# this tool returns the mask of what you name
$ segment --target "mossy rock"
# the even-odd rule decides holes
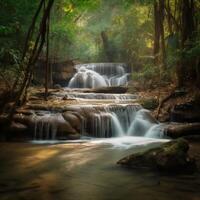
[[[147,99],[140,99],[140,102],[143,107],[144,108],[149,110],[153,110],[157,108],[159,104],[158,100],[154,98],[149,98]]]
[[[132,168],[147,168],[174,173],[180,173],[188,171],[190,172],[195,170],[196,168],[195,160],[188,155],[189,146],[187,141],[183,139],[179,139],[177,140],[171,141],[162,145],[159,147],[155,148],[142,152],[130,155],[118,161],[117,164],[118,164]]]

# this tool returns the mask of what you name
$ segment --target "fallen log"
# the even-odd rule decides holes
[[[200,123],[186,123],[182,124],[171,124],[166,127],[165,131],[165,135],[170,137],[172,138],[176,138],[185,136],[196,135],[200,135]]]

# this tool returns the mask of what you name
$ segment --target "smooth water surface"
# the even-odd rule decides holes
[[[176,175],[172,176],[162,175],[152,171],[130,170],[117,165],[116,162],[123,157],[131,153],[141,151],[159,145],[162,140],[149,139],[134,138],[126,137],[128,138],[100,140],[87,139],[78,141],[72,143],[54,144],[8,143],[1,143],[0,160],[1,160],[0,171],[0,200],[24,199],[31,200],[52,200],[56,199],[63,200],[125,200],[133,199],[136,200],[175,200],[179,199],[188,200],[198,200],[200,195],[200,177],[199,173],[191,175]]]

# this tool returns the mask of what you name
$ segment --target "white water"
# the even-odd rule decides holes
[[[138,104],[106,104],[104,105],[79,105],[71,106],[70,109],[78,112],[82,119],[81,126],[81,135],[86,136],[101,138],[119,137],[126,136],[139,136],[153,138],[163,138],[164,125],[160,124],[150,115],[149,111],[145,110]],[[35,115],[35,132],[34,139],[56,139],[57,131],[58,124],[64,124],[65,120],[60,113],[50,113],[42,112],[41,116]]]
[[[93,64],[86,64],[76,65],[75,69],[76,68],[77,72],[74,76],[70,81],[68,85],[69,88],[96,88],[101,87],[114,86],[127,85],[129,73],[128,73],[126,65],[122,64],[108,63],[101,63],[99,64],[95,63]]]
[[[132,94],[122,94],[124,95],[120,94],[98,93],[88,93],[68,91],[67,92],[63,92],[63,94],[59,94],[60,96],[65,97],[68,99],[71,99],[86,100],[84,99],[91,100],[89,99],[94,100],[123,100],[121,101],[126,100],[133,100],[137,98],[137,96]]]
[[[54,140],[56,139],[58,126],[59,123],[65,123],[65,121],[61,114],[59,113],[54,113],[42,111],[41,110],[40,115],[35,115],[34,114],[33,119],[35,123],[34,132],[34,139],[43,140],[50,140],[48,139]]]
[[[81,134],[87,136],[98,137],[102,138],[111,137],[132,136],[136,136],[153,137],[162,138],[163,134],[164,126],[160,124],[150,115],[149,111],[144,109],[138,104],[116,104],[90,105],[79,105],[71,107],[72,110],[77,110],[84,120],[83,119],[82,125]]]
[[[82,139],[76,140],[35,140],[31,141],[31,143],[36,144],[76,144],[85,143],[89,145],[96,145],[100,144],[105,145],[111,145],[111,148],[126,149],[133,148],[131,147],[139,146],[143,145],[143,146],[154,143],[162,143],[170,141],[167,139],[157,139],[153,138],[126,136],[122,136],[124,137],[108,138],[100,138],[84,137],[80,138]]]
[[[99,138],[111,138],[113,137],[118,138],[131,137],[129,136],[148,138],[163,138],[164,126],[156,121],[151,115],[149,111],[144,109],[138,104],[134,103],[137,97],[137,96],[130,94],[115,94],[93,93],[86,93],[79,89],[67,89],[60,93],[55,94],[61,101],[64,97],[67,99],[76,99],[79,103],[67,106],[68,110],[79,115],[81,119],[80,135]],[[69,83],[69,88],[93,88],[117,85],[126,85],[128,81],[127,77],[128,73],[127,66],[123,64],[111,63],[95,63],[93,64],[86,64],[76,65],[77,72]],[[55,139],[57,134],[58,125],[66,123],[61,113],[44,113],[43,111],[42,115],[36,115],[35,119],[35,132],[34,139]]]

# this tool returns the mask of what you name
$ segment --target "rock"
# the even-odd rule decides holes
[[[80,118],[79,118],[74,114],[71,112],[66,112],[62,114],[64,119],[68,122],[69,122],[69,123],[72,127],[78,131],[80,131],[81,127],[81,122]]]
[[[171,109],[170,116],[170,121],[175,122],[200,122],[200,106],[195,103],[197,102],[191,101],[188,102],[176,105]]]
[[[18,109],[17,108],[16,112],[24,115],[32,115],[34,112],[32,110],[24,109],[20,109],[22,108]]]
[[[74,75],[76,72],[76,70],[75,70],[73,61],[67,61],[63,62],[55,63],[53,65],[53,82],[57,84],[60,84],[62,86],[66,86],[67,84]]]
[[[36,116],[36,114],[29,116],[21,114],[15,114],[14,117],[15,122],[27,126],[31,136],[33,137],[36,124],[37,124],[37,129],[44,128],[44,124],[50,123],[48,124],[53,125],[56,127],[57,137],[60,138],[68,138],[66,137],[70,134],[77,134],[78,132],[78,130],[72,127],[69,122],[64,119],[60,113],[61,116],[60,117],[56,115],[54,116],[45,116],[45,114],[41,112],[41,113],[38,112]],[[74,119],[76,119],[75,116]],[[40,127],[41,126],[43,127]]]
[[[71,134],[77,134],[77,131],[71,126],[69,122],[65,121],[66,122],[55,121],[56,124],[57,122],[57,134],[58,138],[60,136],[67,136]]]
[[[16,122],[12,122],[10,128],[11,131],[14,132],[24,132],[28,130],[28,127],[26,125]]]
[[[6,119],[5,123],[0,125],[0,140],[7,141],[13,140],[16,141],[23,141],[31,138],[31,134],[29,134],[27,126],[21,123],[14,121],[10,122],[7,120]]]
[[[81,135],[77,133],[78,134],[69,134],[67,137],[67,139],[71,140],[75,140],[80,139]]]
[[[56,84],[52,87],[55,89],[61,89],[62,88],[60,84]]]
[[[25,115],[21,113],[17,114],[16,113],[13,117],[13,118],[16,123],[20,123],[32,128],[33,128],[35,124],[34,125],[33,115]]]
[[[185,123],[183,124],[171,124],[166,127],[165,131],[165,135],[172,138],[176,138],[185,136],[194,135],[200,135],[200,123]]]
[[[177,139],[179,140],[171,141],[169,142],[164,144],[159,147],[155,148],[142,152],[133,154],[122,159],[117,162],[117,164],[131,168],[148,168],[172,173],[194,171],[196,168],[195,160],[188,155],[189,146],[187,141],[183,139]]]
[[[141,100],[141,104],[143,107],[144,108],[149,110],[153,110],[157,108],[159,104],[158,100],[154,98],[150,98],[148,99],[141,99],[140,102]]]
[[[69,60],[65,61],[55,61],[49,64],[52,66],[52,70],[53,78],[52,76],[53,82],[53,84],[58,84],[62,86],[66,86],[70,79],[72,78],[76,71],[74,67],[74,61],[72,60]],[[33,82],[41,84],[45,83],[44,82],[45,73],[43,65],[44,66],[46,62],[46,61],[42,59],[40,59],[36,64],[35,68],[34,69],[35,76],[33,77],[37,77],[37,80],[33,80]]]
[[[200,109],[183,110],[177,110],[176,108],[172,110],[170,114],[170,121],[175,122],[200,122]]]
[[[89,90],[90,92],[99,93],[106,93],[119,94],[126,93],[128,89],[127,87],[121,86],[113,86],[111,87],[107,87],[95,88],[91,90]]]

